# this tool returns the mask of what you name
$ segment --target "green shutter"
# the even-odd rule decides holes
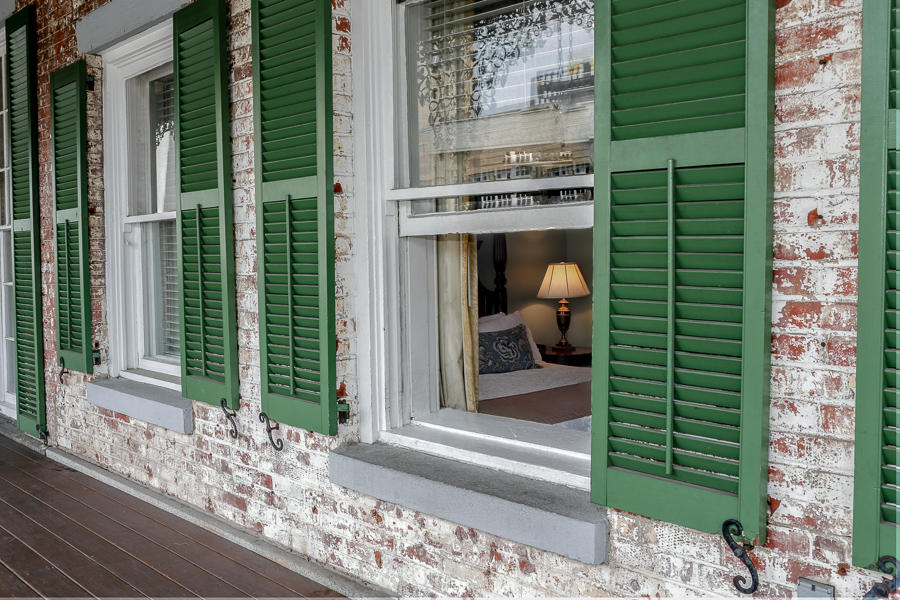
[[[42,303],[41,298],[39,179],[37,131],[37,53],[35,7],[27,6],[6,21],[8,70],[9,147],[12,198],[15,331],[17,426],[33,436],[38,430],[46,430]]]
[[[768,424],[773,172],[774,5],[766,0],[615,0],[596,7],[596,123],[595,280],[607,282],[595,291],[592,499],[597,503],[713,533],[729,518],[739,519],[748,537],[765,536]]]
[[[256,144],[258,288],[259,294],[262,408],[273,420],[327,434],[336,434],[333,194],[331,0],[253,0],[254,102]]]
[[[185,397],[218,405],[223,397],[231,408],[239,407],[237,359],[237,330],[235,290],[231,159],[225,0],[199,0],[176,13],[174,18],[176,137],[179,192],[177,212],[180,288],[182,391]]]
[[[898,260],[900,253],[900,234],[898,196],[900,189],[898,159],[897,119],[900,58],[900,35],[897,28],[900,15],[900,0],[871,0],[864,4],[863,37],[859,272],[856,433],[853,551],[853,564],[864,567],[872,564],[882,555],[897,555],[900,536],[900,480],[900,446],[898,424],[900,389],[900,346]]]
[[[70,370],[91,374],[93,368],[88,239],[86,101],[86,65],[83,59],[51,74],[51,109],[55,252],[56,266],[57,341],[60,364]]]

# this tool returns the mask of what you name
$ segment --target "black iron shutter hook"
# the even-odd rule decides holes
[[[881,571],[889,575],[893,574],[893,578],[881,582],[873,586],[863,597],[864,599],[887,598],[895,591],[900,589],[900,565],[895,557],[888,556],[884,556],[873,566],[878,568]]]
[[[65,375],[70,373],[65,365],[65,360],[62,356],[59,359],[61,369],[59,377],[60,384],[66,384],[64,379]]]
[[[742,587],[746,583],[746,579],[742,576],[737,576],[733,578],[733,582],[736,589],[743,594],[752,594],[758,589],[759,585],[758,574],[748,554],[755,547],[747,542],[743,535],[743,528],[739,521],[730,518],[723,523],[722,533],[728,545],[732,550],[735,557],[739,558],[749,569],[751,577],[751,584],[749,588]],[[740,542],[736,541],[735,536],[739,536]]]
[[[45,447],[49,447],[49,431],[46,427],[42,427],[39,423],[36,426],[36,430]]]
[[[271,445],[278,451],[282,451],[284,446],[283,444],[283,440],[279,439],[276,444],[271,431],[279,429],[279,424],[275,422],[274,426],[264,411],[259,414],[259,421],[266,424],[266,429]]]
[[[228,410],[226,403],[226,398],[222,398],[220,402],[221,406],[226,418],[231,425],[232,429],[230,432],[230,434],[233,439],[237,439],[239,436],[238,428],[236,422],[234,418],[238,411]]]

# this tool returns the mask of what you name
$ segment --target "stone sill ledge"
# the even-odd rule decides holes
[[[588,492],[574,489],[381,443],[346,445],[331,452],[329,464],[331,482],[370,496],[513,541],[566,556],[588,564],[600,564],[606,561],[608,553],[608,530],[606,508],[591,503]]]
[[[93,381],[87,384],[87,399],[91,404],[184,434],[193,434],[193,410],[191,400],[182,397],[181,393],[158,386],[122,378]]]

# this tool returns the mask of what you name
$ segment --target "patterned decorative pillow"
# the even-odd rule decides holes
[[[535,362],[529,342],[525,325],[518,325],[512,328],[494,332],[479,333],[479,374],[486,374],[503,373],[538,368],[542,367]]]

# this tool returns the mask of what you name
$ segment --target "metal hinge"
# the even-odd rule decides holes
[[[344,402],[338,402],[337,404],[338,424],[344,424],[348,421],[350,412],[350,408],[348,403]]]

